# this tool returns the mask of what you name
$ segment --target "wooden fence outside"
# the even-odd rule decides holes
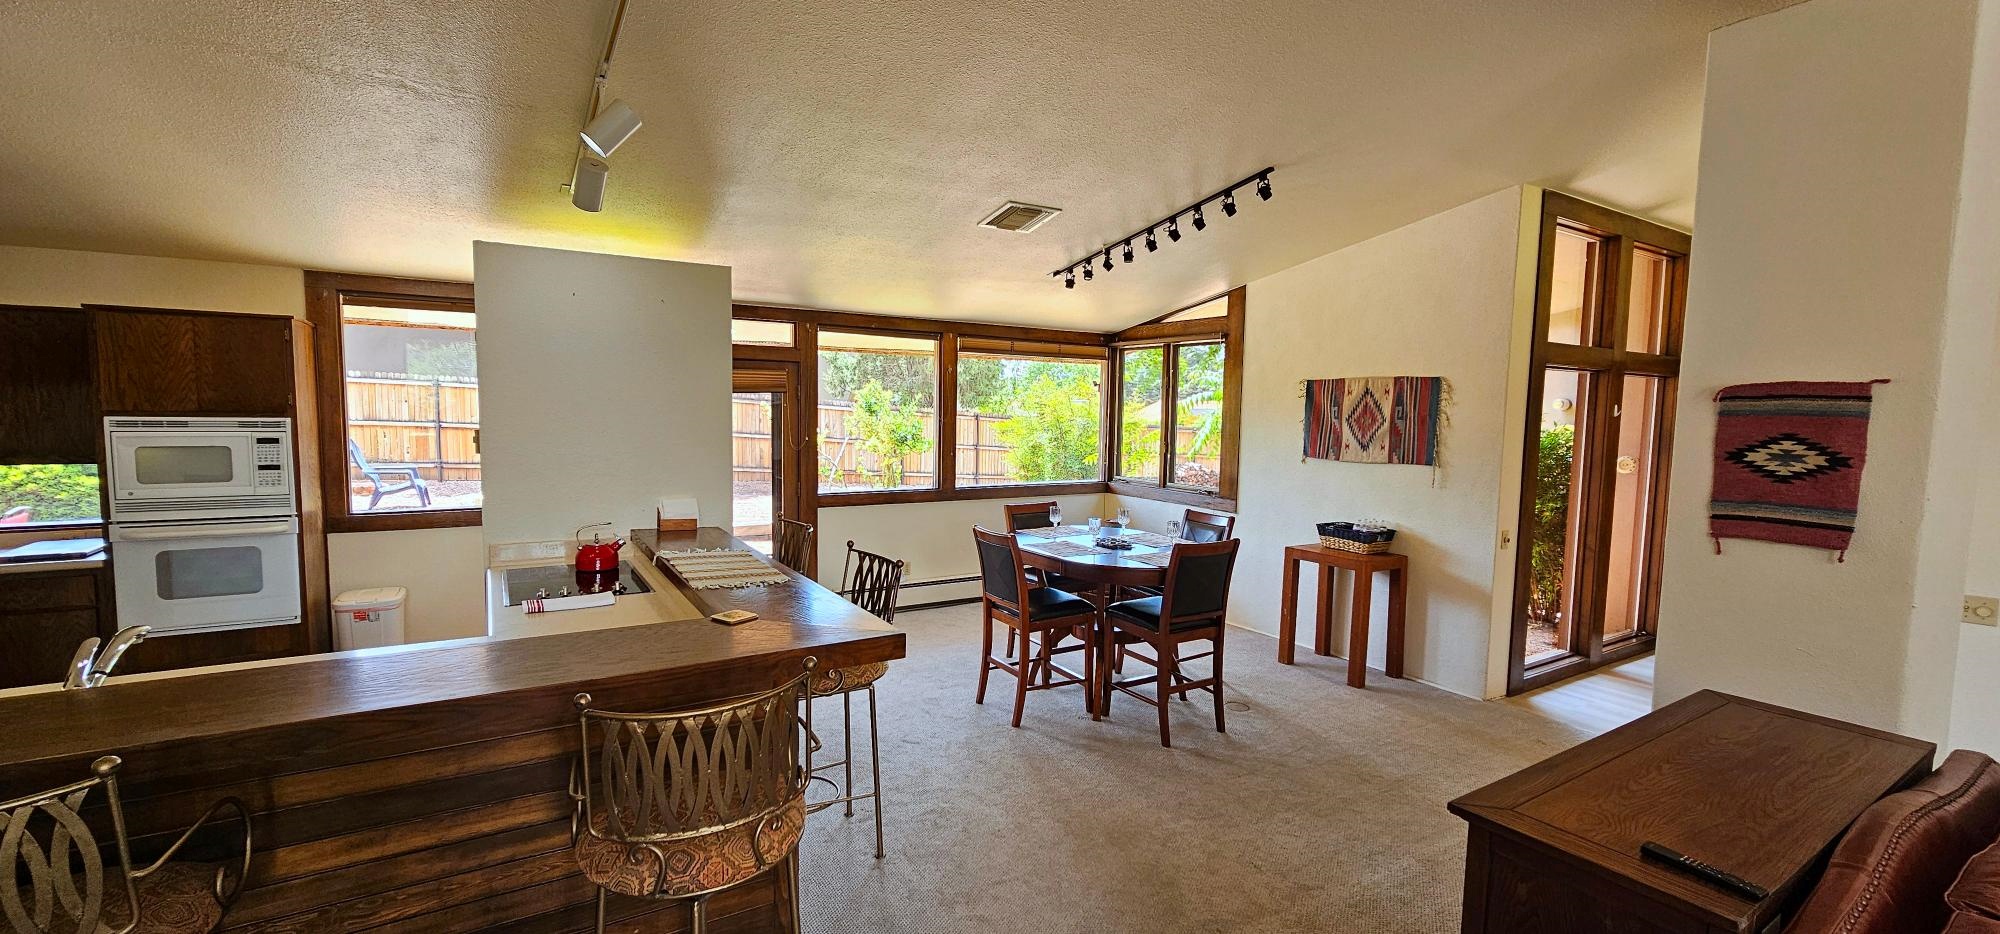
[[[477,439],[479,412],[477,382],[470,381],[367,376],[349,373],[345,383],[349,435],[372,465],[414,466],[429,480],[478,480],[481,476]],[[359,471],[350,463],[350,478],[361,483]]]

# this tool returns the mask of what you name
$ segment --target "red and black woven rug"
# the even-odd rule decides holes
[[[1867,444],[1873,382],[1790,382],[1735,385],[1720,391],[1711,511],[1711,532],[1719,551],[1721,538],[1759,539],[1846,552],[1854,530]]]

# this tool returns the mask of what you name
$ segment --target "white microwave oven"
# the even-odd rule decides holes
[[[297,514],[293,475],[292,422],[288,419],[107,417],[105,421],[110,521],[118,523],[285,516]]]

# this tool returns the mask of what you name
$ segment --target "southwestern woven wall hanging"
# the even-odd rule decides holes
[[[1756,539],[1833,550],[1843,560],[1854,530],[1867,444],[1873,385],[1887,380],[1867,382],[1776,382],[1728,386],[1716,394],[1719,405],[1711,509],[1711,535],[1720,554],[1722,538]]]
[[[1304,381],[1305,408],[1303,454],[1309,458],[1353,462],[1437,466],[1439,459],[1439,432],[1449,388],[1442,377],[1360,377]]]

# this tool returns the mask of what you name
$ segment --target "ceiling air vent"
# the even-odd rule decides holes
[[[1059,209],[1008,201],[996,211],[980,222],[979,226],[1020,233],[1031,232],[1059,212]]]

